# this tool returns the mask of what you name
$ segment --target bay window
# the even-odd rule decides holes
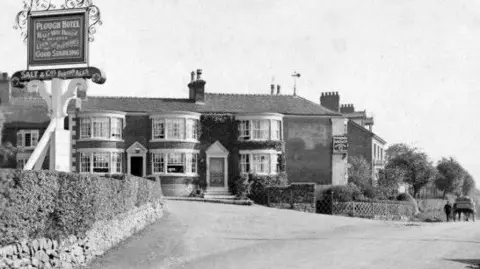
[[[17,134],[17,146],[22,147],[29,148],[33,148],[37,146],[39,138],[39,131],[37,130],[20,130]]]
[[[191,118],[164,118],[161,117],[157,118],[152,118],[152,141],[159,140],[198,140],[198,136],[199,120]]]
[[[265,115],[249,116],[241,115],[237,116],[238,124],[239,140],[257,140],[261,141],[272,140],[282,140],[282,119],[281,115]]]
[[[101,152],[89,151],[85,151],[80,153],[80,173],[87,173],[110,174],[118,174],[123,173],[123,152]]]
[[[124,118],[112,116],[93,116],[89,117],[80,117],[80,139],[98,139],[119,140],[123,140]]]
[[[153,152],[151,157],[152,163],[152,173],[155,174],[192,174],[196,175],[198,172],[198,152],[180,152],[176,151],[172,152],[166,151],[156,151],[158,152]]]
[[[279,164],[278,160],[280,152],[272,151],[240,151],[240,172],[242,173],[265,174],[263,175],[273,174],[277,174],[279,171]]]

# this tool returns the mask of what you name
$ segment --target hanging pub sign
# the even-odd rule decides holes
[[[334,136],[333,139],[333,152],[336,153],[347,153],[348,149],[348,138],[345,136]]]
[[[72,9],[31,12],[28,19],[28,66],[74,65],[88,64],[88,25],[89,21],[88,16],[87,9],[82,8],[80,9]]]

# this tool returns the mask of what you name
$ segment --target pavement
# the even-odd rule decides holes
[[[324,215],[269,208],[260,206],[244,206],[182,201],[168,201],[164,217],[95,260],[87,268],[92,269],[101,268],[105,269],[142,268],[148,269],[205,268],[290,268],[367,268],[371,269],[382,268],[463,268],[480,268],[480,222],[420,223],[390,222]]]

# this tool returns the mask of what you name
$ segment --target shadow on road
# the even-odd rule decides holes
[[[460,263],[467,264],[467,268],[466,266],[465,269],[480,269],[480,259],[446,259],[446,260]]]

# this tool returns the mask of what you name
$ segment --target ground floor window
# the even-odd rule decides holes
[[[152,173],[155,174],[161,173],[164,174],[197,174],[198,170],[198,152],[181,152],[175,151],[173,152],[163,151],[161,152],[155,152],[151,154],[152,168]]]
[[[29,157],[30,156],[20,156],[22,157],[17,157],[17,162],[16,160],[17,165],[17,169],[23,169],[28,161]]]
[[[275,174],[279,173],[279,162],[278,160],[281,153],[273,151],[240,151],[240,169],[241,173],[266,174]]]
[[[118,174],[123,173],[123,152],[80,152],[80,169],[79,169],[81,173],[87,173],[110,174]]]

